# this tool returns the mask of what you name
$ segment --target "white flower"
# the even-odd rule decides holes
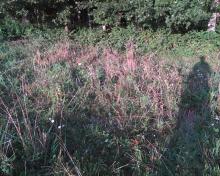
[[[78,63],[79,66],[83,65],[81,64],[83,63]]]
[[[215,120],[219,121],[220,120],[218,116],[217,117],[216,115]]]
[[[211,126],[214,126],[214,123],[212,123]]]
[[[103,31],[106,31],[106,26],[104,24],[102,27]]]
[[[65,125],[59,125],[58,128],[59,129],[63,128]]]
[[[49,117],[49,121],[52,123],[56,122],[55,121],[54,119],[50,118]]]

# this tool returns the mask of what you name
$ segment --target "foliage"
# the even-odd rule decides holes
[[[75,28],[85,24],[87,26],[92,24],[118,26],[135,25],[136,27],[157,29],[158,28],[167,28],[172,31],[183,32],[193,29],[206,29],[208,20],[211,14],[211,0],[203,0],[199,1],[195,0],[190,1],[188,0],[181,1],[169,0],[165,1],[153,0],[122,0],[118,1],[114,0],[108,1],[95,0],[73,1],[56,0],[50,1],[33,0],[23,1],[15,0],[17,1],[0,1],[0,7],[1,15],[15,18],[21,21],[27,21],[39,26],[46,25],[68,26],[70,28]]]
[[[6,19],[1,22],[3,23],[0,23],[1,27],[0,28],[0,35],[2,38],[3,39],[14,39],[12,40],[18,39],[24,36],[28,30],[31,30],[31,26],[29,25],[27,25],[19,23],[20,22],[9,17],[8,18],[4,18]]]
[[[25,21],[40,25],[44,25],[44,23],[64,25],[68,24],[71,17],[74,17],[76,10],[76,1],[54,0],[45,1],[37,0],[25,0],[19,1],[21,0],[10,1],[4,0],[0,2],[0,6],[1,14],[4,16],[10,16],[23,22]]]
[[[166,19],[166,23],[169,28],[175,31],[182,31],[192,29],[205,29],[207,25],[210,15],[209,8],[211,1],[209,0],[201,1],[193,0],[191,1],[174,1],[169,8],[170,8],[169,13],[170,14]]]
[[[204,31],[198,32],[194,31],[184,34],[171,34],[164,30],[159,30],[155,32],[151,30],[139,30],[133,26],[129,26],[125,28],[118,27],[112,28],[111,32],[107,33],[101,30],[93,29],[84,29],[71,34],[70,37],[75,41],[85,46],[90,46],[111,47],[121,52],[125,50],[126,44],[129,40],[133,42],[139,54],[154,52],[161,55],[169,55],[177,57],[193,57],[203,55],[209,55],[213,53],[217,52],[220,45],[220,35],[217,33],[212,33]]]

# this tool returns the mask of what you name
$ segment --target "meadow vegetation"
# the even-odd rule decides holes
[[[194,0],[190,2],[186,0],[173,3],[169,0],[162,4],[156,1],[147,5],[142,1],[129,1],[130,7],[120,1],[115,1],[109,4],[97,0],[92,3],[71,1],[49,1],[42,6],[43,1],[19,1],[23,3],[20,7],[17,0],[8,2],[3,0],[0,4],[0,133],[0,175],[7,176],[45,175],[110,176],[114,175],[127,176],[170,176],[175,175],[180,176],[191,175],[218,176],[220,172],[220,59],[219,51],[220,37],[219,32],[207,32],[202,24],[208,19],[210,12],[210,1],[203,0],[198,4]],[[95,25],[84,27],[80,25],[86,15],[92,15]],[[78,28],[70,31],[70,17],[74,18]],[[111,25],[109,31],[103,31],[100,25]],[[146,8],[151,12],[150,16],[144,12]],[[181,15],[188,7],[187,16]],[[45,14],[49,8],[53,15]],[[80,9],[82,16],[76,19]],[[119,12],[122,16],[119,22],[118,16]],[[154,19],[158,19],[157,23],[153,23]],[[145,20],[140,17],[150,17]],[[23,23],[24,17],[28,22]],[[198,18],[193,18],[200,13]],[[20,12],[15,15],[14,11]]]
[[[155,38],[166,37],[168,42],[154,51],[152,46],[157,45],[158,40],[149,40],[149,44],[142,44],[132,31],[130,37],[118,39],[115,30],[111,33],[106,35],[101,32],[93,33],[89,30],[68,36],[64,33],[45,33],[41,35],[37,32],[28,38],[14,41],[6,41],[1,44],[1,77],[0,81],[1,99],[1,173],[7,175],[146,175],[196,175],[200,173],[207,175],[219,175],[219,115],[217,98],[219,93],[218,87],[220,77],[217,40],[212,40],[219,34],[202,32],[194,35],[213,38],[209,42],[203,43],[204,39],[199,37],[196,41],[187,34],[181,37],[182,41],[177,36],[166,36],[160,33],[155,34]],[[191,93],[191,88],[185,88],[190,83],[188,76],[193,73],[193,65],[200,63],[200,56],[204,57],[212,72],[196,73],[206,77],[200,81],[194,81],[194,87],[199,87],[202,82],[207,82],[209,89]],[[194,137],[192,141],[187,136],[188,130],[177,127],[182,106],[191,107],[187,117],[194,118],[193,107],[199,106],[199,110],[196,115],[201,118],[193,126]],[[139,37],[145,34],[153,37],[152,33],[144,31]],[[164,46],[169,46],[169,41],[174,47],[170,49]],[[123,31],[130,32],[130,28]],[[186,127],[193,122],[189,121]],[[83,45],[80,41],[86,41]],[[100,41],[91,41],[95,39]]]

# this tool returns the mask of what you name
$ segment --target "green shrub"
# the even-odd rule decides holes
[[[89,1],[91,0],[78,1],[50,0],[52,1],[31,0],[25,1],[16,0],[14,1],[0,1],[0,15],[8,15],[21,21],[28,21],[39,26],[47,25],[68,26],[71,28],[75,28],[84,25],[92,24],[118,26],[134,25],[143,28],[168,28],[172,31],[179,32],[184,32],[193,29],[206,29],[208,20],[211,13],[211,0],[203,0],[199,1],[195,0],[185,0],[181,1],[171,0],[162,1],[156,0],[118,0],[120,1],[113,0],[103,1],[99,0]]]
[[[10,18],[4,18],[4,19],[0,25],[1,25],[0,28],[0,35],[3,39],[10,38],[18,38],[22,37],[25,33],[26,27],[24,24],[22,24],[15,20],[9,17]]]
[[[46,1],[36,0],[21,0],[10,1],[4,0],[0,2],[0,13],[4,16],[10,16],[20,21],[25,21],[30,22],[39,26],[45,25],[45,24],[49,25],[53,24],[54,25],[61,25],[61,26],[69,24],[72,17],[74,18],[75,16],[76,10],[76,6],[75,1],[53,0]]]
[[[116,26],[120,25],[124,22],[128,24],[133,24],[140,27],[157,28],[166,27],[173,31],[182,32],[187,31],[191,29],[205,29],[207,25],[207,22],[210,16],[210,8],[211,0],[205,0],[199,1],[195,0],[191,1],[187,0],[182,1],[170,0],[165,1],[141,0],[137,0],[117,1],[103,1],[97,0],[92,2],[92,14],[96,23],[101,24]]]
[[[205,29],[207,25],[208,21],[210,17],[210,13],[208,7],[211,1],[209,0],[210,1],[205,0],[201,1],[194,0],[190,1],[184,0],[186,1],[174,1],[174,2],[170,4],[169,10],[169,14],[166,18],[166,23],[167,27],[174,31],[186,31],[190,29]]]
[[[131,40],[134,44],[139,54],[147,53],[156,52],[163,55],[171,55],[177,57],[193,57],[203,55],[210,55],[217,52],[220,45],[220,35],[217,33],[212,33],[205,31],[201,31],[199,32],[193,31],[183,34],[171,34],[167,32],[167,30],[162,29],[155,32],[151,30],[141,30],[133,26],[129,26],[125,28],[118,27],[114,27],[111,31],[107,33],[99,29],[86,29],[80,30],[75,33],[72,33],[71,38],[77,42],[85,46],[85,45],[107,47],[111,47],[121,52],[125,51],[126,43]]]

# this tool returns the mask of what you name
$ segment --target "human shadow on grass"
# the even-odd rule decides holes
[[[208,63],[206,62],[204,57],[201,57],[199,62],[195,64],[192,70],[186,79],[183,83],[183,88],[177,119],[176,129],[174,130],[174,134],[170,142],[164,155],[164,161],[165,169],[167,173],[162,175],[193,175],[198,176],[203,174],[204,166],[204,159],[202,151],[203,147],[203,132],[205,127],[208,122],[209,124],[211,114],[209,102],[209,94],[210,90],[209,83],[209,77],[212,71]]]

